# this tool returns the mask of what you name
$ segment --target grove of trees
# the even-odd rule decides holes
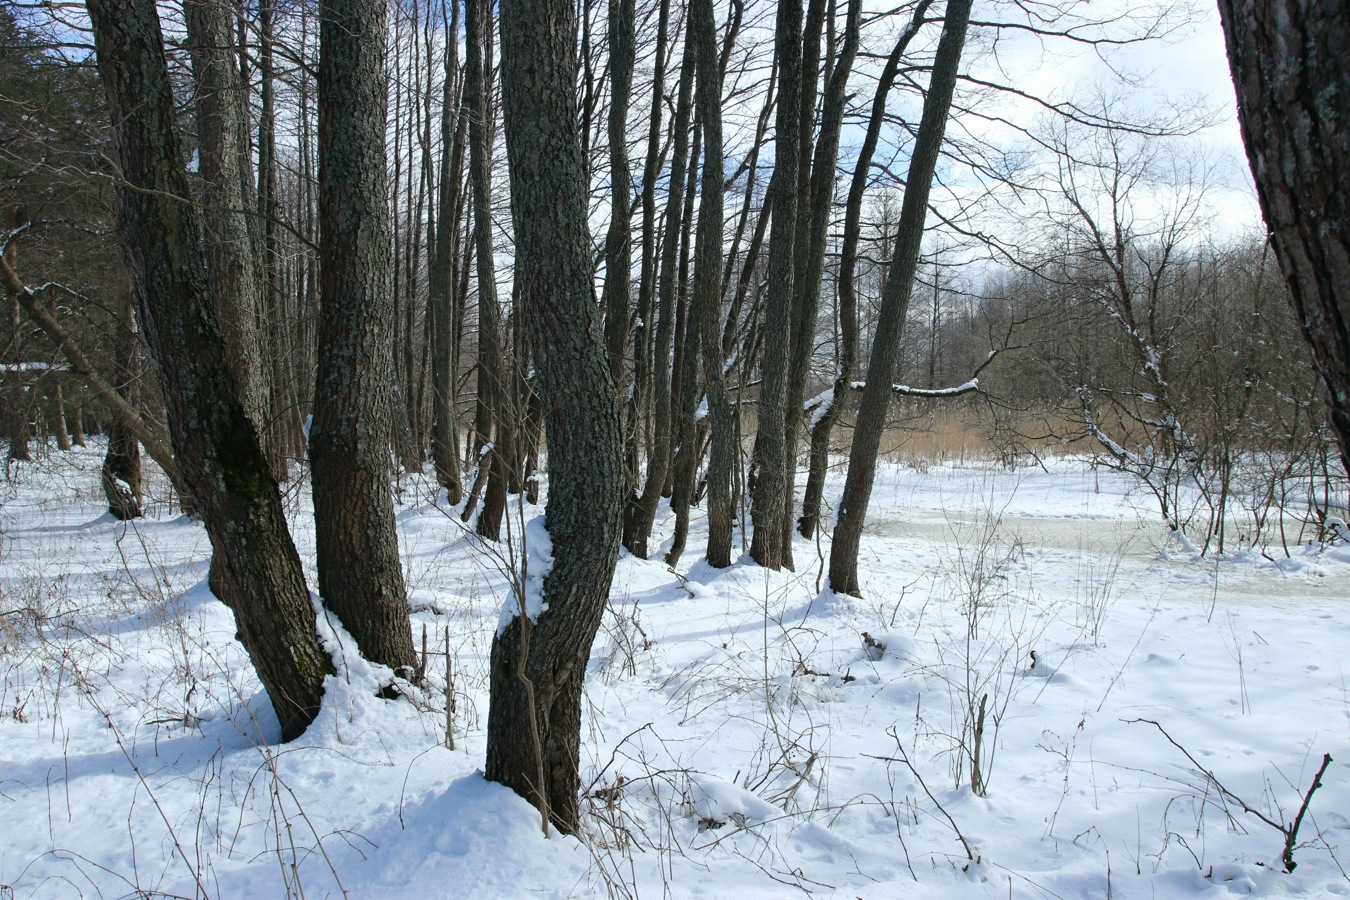
[[[332,665],[317,639],[316,609],[282,509],[282,485],[307,480],[315,501],[318,595],[370,659],[391,669],[390,698],[417,675],[395,525],[392,481],[403,471],[433,471],[443,502],[509,559],[525,559],[508,498],[535,503],[545,482],[551,565],[534,597],[521,570],[493,646],[486,774],[534,802],[548,827],[576,829],[582,681],[620,550],[677,564],[688,547],[691,507],[706,509],[706,563],[794,567],[793,540],[830,533],[829,586],[859,595],[858,557],[877,460],[902,419],[958,418],[1008,464],[1066,444],[1138,477],[1178,537],[1217,553],[1254,536],[1230,534],[1231,511],[1245,504],[1261,523],[1327,463],[1336,433],[1348,447],[1344,280],[1324,277],[1327,264],[1345,265],[1344,180],[1325,186],[1324,261],[1284,233],[1316,218],[1261,176],[1295,164],[1253,152],[1276,255],[1292,277],[1295,319],[1263,233],[1211,227],[1211,165],[1188,140],[1210,117],[1196,107],[1138,109],[1108,65],[1098,81],[1033,91],[1008,74],[1018,57],[1093,54],[1163,42],[1188,24],[1177,7],[1139,5],[1106,19],[1081,0],[911,0],[877,11],[856,0],[515,0],[494,5],[483,0],[89,0],[86,7],[13,4],[0,10],[0,247],[7,304],[0,399],[12,460],[26,460],[34,436],[65,446],[107,432],[103,491],[119,519],[143,513],[142,446],[211,536],[211,589],[230,609],[288,740],[313,721]],[[1243,92],[1248,136],[1284,127],[1264,120]],[[1251,48],[1232,35],[1233,3],[1224,3],[1236,71]],[[1347,149],[1343,125],[1324,144]]]

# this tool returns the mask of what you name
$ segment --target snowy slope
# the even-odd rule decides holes
[[[718,572],[688,553],[678,571],[623,555],[589,670],[582,764],[588,811],[582,840],[541,835],[538,814],[511,793],[482,779],[488,650],[508,581],[510,551],[479,545],[420,477],[400,480],[398,517],[417,642],[427,628],[427,688],[408,702],[373,698],[381,673],[351,654],[349,638],[326,616],[321,630],[341,662],[320,718],[300,741],[277,745],[277,725],[236,640],[231,615],[205,587],[208,546],[203,529],[165,508],[130,526],[100,515],[97,446],[19,466],[0,498],[0,897],[629,897],[1174,897],[1350,895],[1350,692],[1342,659],[1350,634],[1350,550],[1344,543],[1294,545],[1292,552],[1197,558],[1170,544],[1147,504],[1126,482],[1071,459],[1013,473],[988,465],[882,468],[862,557],[865,600],[821,591],[827,543],[798,542],[798,572],[768,573],[744,561]],[[1281,824],[1292,821],[1325,753],[1333,757],[1299,830],[1295,872],[1283,873]],[[300,553],[312,565],[313,539],[306,485],[287,494]],[[446,636],[453,677],[455,750],[445,747]],[[983,797],[970,789],[977,743]]]

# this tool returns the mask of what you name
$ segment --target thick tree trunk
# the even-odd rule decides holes
[[[864,390],[855,426],[846,481],[831,551],[829,576],[832,589],[860,597],[857,560],[859,547],[874,478],[879,447],[891,394],[893,378],[922,241],[928,201],[938,155],[941,148],[970,15],[971,0],[950,0],[909,168],[895,251],[889,266]]]
[[[321,4],[319,92],[319,191],[321,298],[317,386],[310,443],[320,593],[370,660],[410,673],[416,666],[403,574],[394,526],[389,457],[392,421],[392,307],[386,161],[385,6],[354,0],[333,0]]]
[[[184,12],[196,91],[199,170],[202,184],[203,211],[201,217],[209,277],[215,290],[216,314],[240,398],[260,437],[267,437],[267,381],[262,363],[262,336],[258,327],[261,279],[246,210],[245,185],[251,182],[251,172],[241,171],[241,160],[248,160],[247,143],[246,95],[236,60],[232,10],[227,0],[186,0]]]
[[[171,437],[184,480],[208,530],[219,577],[213,587],[234,612],[241,637],[280,721],[283,740],[299,736],[318,711],[324,676],[333,670],[316,637],[315,616],[298,557],[288,533],[278,493],[252,425],[236,395],[221,335],[213,314],[213,301],[191,208],[183,202],[189,190],[177,143],[174,108],[159,22],[153,0],[90,0],[88,8],[94,29],[99,66],[114,125],[125,188],[119,191],[119,228],[136,285],[137,303],[164,390]]]
[[[1310,346],[1346,470],[1350,473],[1350,64],[1350,8],[1345,3],[1320,0],[1219,0],[1232,76],[1237,90],[1239,119],[1261,206],[1305,338]]]
[[[578,827],[580,701],[586,664],[603,611],[618,554],[623,497],[620,419],[616,391],[603,349],[592,289],[584,171],[576,119],[575,7],[571,0],[504,0],[501,7],[503,94],[520,291],[535,357],[548,437],[550,481],[547,522],[554,563],[543,581],[543,610],[534,621],[517,613],[493,641],[486,775],[531,800],[565,833]]]
[[[792,565],[790,554],[786,554],[783,533],[789,464],[785,437],[788,411],[785,407],[793,308],[798,169],[801,156],[799,117],[802,86],[802,0],[787,0],[779,4],[775,36],[779,84],[775,142],[775,165],[769,188],[773,206],[769,243],[768,297],[764,317],[765,344],[756,436],[752,453],[751,510],[753,525],[751,556],[759,565],[775,570]]]

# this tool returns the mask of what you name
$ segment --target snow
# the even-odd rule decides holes
[[[55,372],[67,372],[71,370],[68,364],[55,364],[43,362],[0,363],[0,372],[9,373],[23,373],[34,372],[38,373]]]
[[[417,644],[427,628],[427,683],[396,702],[375,697],[394,674],[361,659],[335,617],[320,614],[320,637],[337,662],[320,716],[302,738],[285,745],[226,611],[205,586],[209,548],[203,529],[164,506],[162,475],[150,473],[149,517],[126,525],[104,514],[98,476],[102,447],[92,446],[15,465],[0,497],[0,897],[39,898],[147,896],[408,898],[652,896],[892,898],[1350,896],[1350,703],[1343,654],[1350,641],[1350,548],[1343,520],[1326,520],[1327,545],[1291,532],[1291,556],[1256,547],[1220,559],[1177,550],[1146,495],[1124,477],[1069,457],[1011,471],[987,463],[880,466],[861,556],[863,599],[834,595],[822,582],[829,541],[796,543],[797,572],[768,573],[743,559],[721,571],[690,553],[676,573],[659,562],[673,527],[663,506],[649,562],[622,553],[588,671],[582,739],[583,836],[544,838],[534,809],[482,776],[488,655],[495,626],[520,608],[511,589],[524,522],[527,597],[536,597],[551,554],[539,508],[510,505],[514,547],[488,545],[467,530],[430,479],[402,476],[397,517]],[[1276,823],[1292,821],[1325,752],[1333,759],[1301,825],[1294,872],[1281,872],[1282,835],[1225,795],[1212,780]],[[313,579],[313,529],[307,489],[286,493],[297,545]],[[970,789],[970,756],[982,697],[984,797]],[[455,751],[445,747],[446,657],[452,662]],[[688,545],[701,547],[703,522],[697,509]]]

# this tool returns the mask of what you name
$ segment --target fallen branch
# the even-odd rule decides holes
[[[0,253],[0,278],[7,293],[17,298],[25,312],[53,342],[69,361],[71,371],[83,377],[95,394],[108,405],[110,410],[145,448],[150,457],[160,466],[176,487],[180,485],[172,454],[135,409],[129,405],[114,386],[100,374],[72,337],[48,310],[36,301],[36,291],[24,284],[8,261]]]

